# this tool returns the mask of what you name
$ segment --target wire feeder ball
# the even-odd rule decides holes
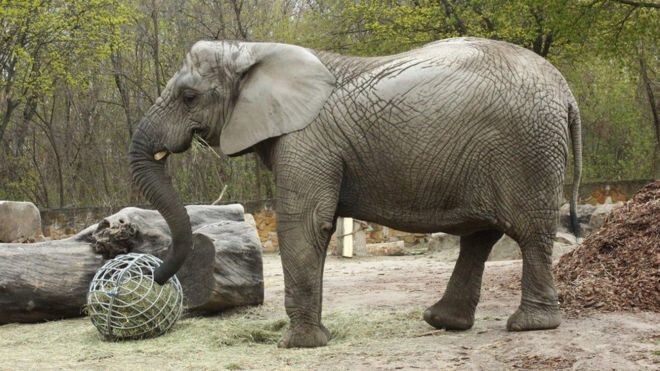
[[[118,340],[141,339],[155,337],[161,335],[170,329],[179,318],[183,310],[183,297],[181,285],[175,275],[168,282],[161,286],[152,280],[154,270],[163,262],[156,257],[148,254],[129,253],[115,258],[106,262],[98,271],[91,282],[87,298],[87,305],[86,310],[90,317],[92,323],[106,340]]]

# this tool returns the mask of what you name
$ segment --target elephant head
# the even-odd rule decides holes
[[[185,152],[190,146],[194,135],[200,135],[209,145],[218,146],[226,155],[236,155],[250,151],[254,145],[264,140],[302,129],[315,119],[334,87],[335,78],[312,52],[299,46],[271,43],[248,43],[200,41],[195,44],[187,55],[182,68],[170,79],[162,93],[134,131],[129,152],[130,169],[134,180],[143,194],[166,220],[172,235],[172,244],[163,264],[155,271],[154,280],[162,284],[178,271],[192,247],[192,233],[189,218],[164,169],[167,156],[171,153]]]

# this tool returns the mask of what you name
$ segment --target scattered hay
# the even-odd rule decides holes
[[[575,314],[585,310],[595,309],[607,312],[621,310],[633,310],[660,311],[660,180],[656,180],[643,188],[629,201],[622,207],[614,210],[607,218],[602,228],[588,237],[578,248],[562,257],[555,269],[560,301],[565,311]]]
[[[225,325],[225,329],[216,335],[215,343],[222,346],[233,346],[243,344],[276,344],[282,336],[284,331],[288,324],[288,320],[283,319],[271,321],[254,321],[246,323],[245,321],[228,321]]]
[[[379,310],[362,313],[350,312],[336,312],[323,317],[323,323],[331,332],[331,339],[334,344],[343,343],[349,343],[366,339],[376,339],[403,336],[416,337],[428,330],[428,326],[420,320],[422,316],[421,311],[383,311]],[[243,344],[277,344],[287,330],[289,323],[287,318],[273,319],[263,319],[258,316],[253,316],[247,311],[240,311],[244,314],[239,317],[232,315],[217,317],[218,321],[214,324],[213,343],[222,346],[237,346]]]

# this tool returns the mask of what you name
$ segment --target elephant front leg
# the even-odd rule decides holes
[[[286,348],[297,347],[316,347],[326,345],[330,338],[330,332],[321,324],[323,268],[329,239],[334,230],[334,215],[336,204],[325,202],[314,202],[314,206],[301,213],[297,212],[291,213],[284,207],[278,211],[278,230],[281,258],[284,272],[285,292],[285,307],[290,320],[290,325],[288,330],[277,346]],[[305,201],[298,199],[280,200],[282,204],[297,204]]]

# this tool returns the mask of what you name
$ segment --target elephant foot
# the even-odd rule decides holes
[[[425,321],[432,326],[436,328],[456,331],[467,330],[473,326],[474,320],[474,310],[466,309],[464,305],[454,305],[444,302],[442,300],[425,310],[423,316]]]
[[[525,331],[551,329],[557,328],[561,322],[561,314],[558,305],[550,305],[546,306],[540,305],[522,304],[514,314],[510,316],[507,322],[507,330],[512,331]]]
[[[303,324],[290,327],[278,344],[278,348],[313,348],[327,345],[328,342],[331,336],[329,330],[322,325],[316,325]]]

